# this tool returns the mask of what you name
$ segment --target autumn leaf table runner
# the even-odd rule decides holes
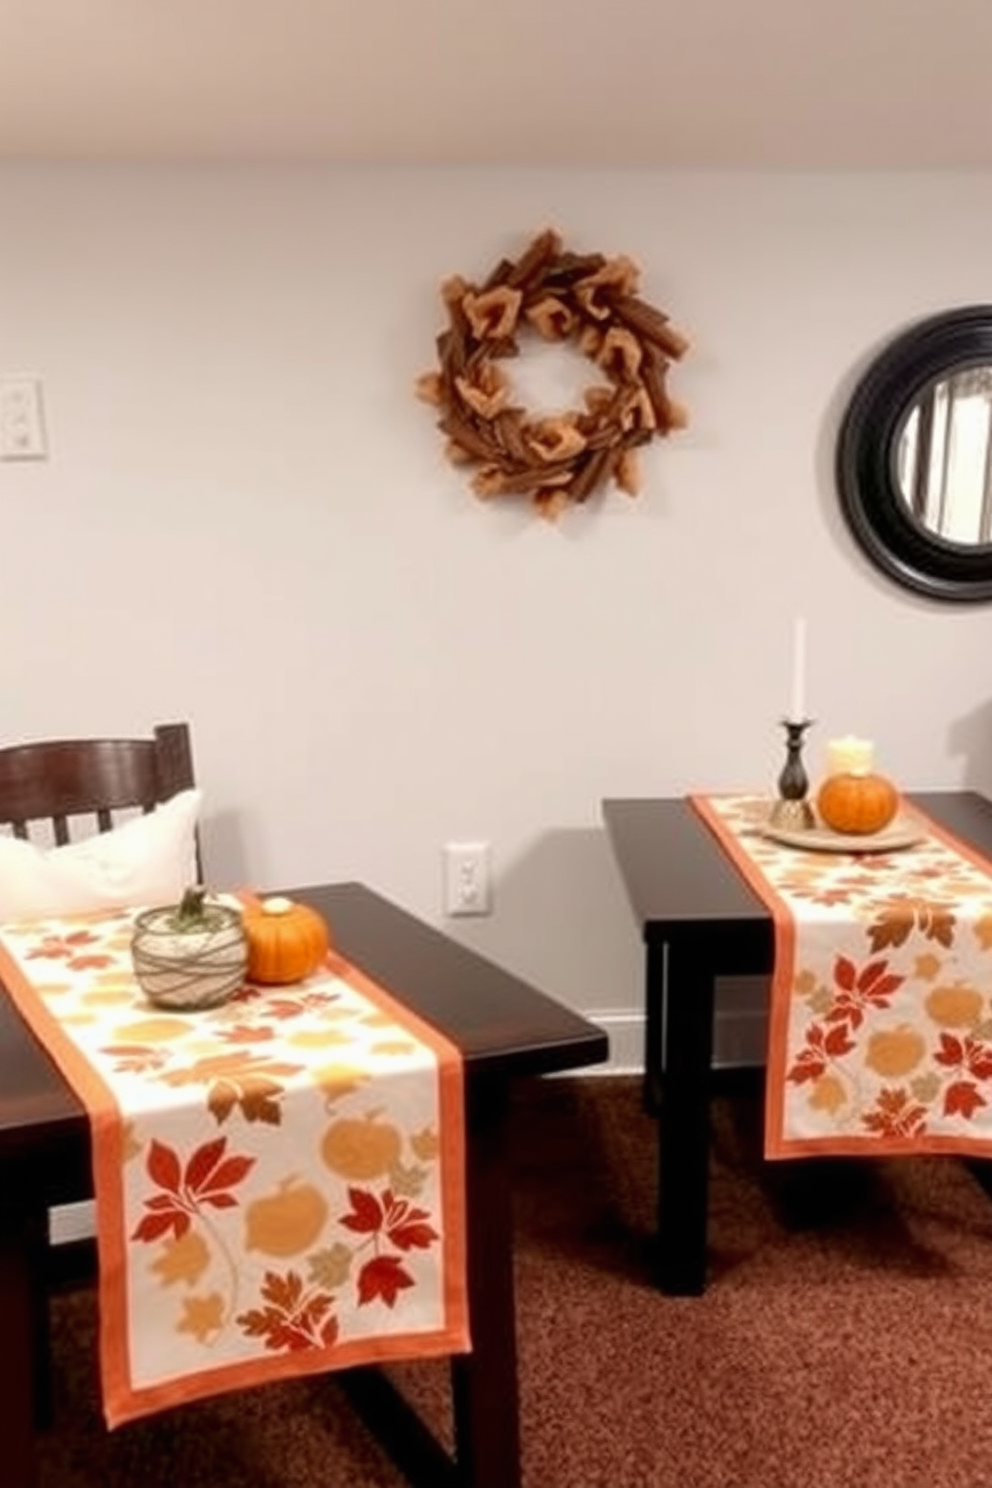
[[[217,1391],[376,1361],[463,1352],[469,1347],[465,1283],[464,1142],[461,1054],[356,968],[334,956],[305,983],[283,989],[244,988],[225,1006],[191,1015],[156,1010],[134,982],[130,956],[132,911],[114,915],[0,926],[0,976],[19,1010],[86,1107],[92,1130],[100,1278],[101,1365],[105,1414],[109,1425]]]
[[[763,836],[757,824],[760,805],[752,796],[694,796],[691,802],[772,914],[775,927],[775,959],[771,990],[766,1095],[765,1148],[768,1157],[832,1154],[931,1153],[992,1154],[992,866],[919,812],[922,840],[910,849],[888,853],[851,854],[795,849]]]

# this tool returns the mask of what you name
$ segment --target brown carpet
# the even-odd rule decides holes
[[[589,1078],[536,1082],[520,1091],[514,1113],[518,1208],[517,1276],[525,1488],[953,1488],[992,1488],[992,1205],[973,1171],[954,1159],[767,1165],[759,1161],[759,1098],[745,1091],[715,1102],[710,1289],[702,1299],[665,1299],[650,1286],[646,1257],[654,1197],[654,1124],[642,1112],[633,1080]],[[56,1424],[44,1443],[43,1488],[402,1488],[403,1481],[352,1413],[332,1379],[229,1395],[105,1433],[99,1413],[91,1293],[59,1298],[55,1316]],[[396,1371],[408,1393],[447,1432],[445,1367],[428,1363]]]

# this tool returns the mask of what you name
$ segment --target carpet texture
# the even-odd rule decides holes
[[[665,1299],[651,1285],[648,1259],[655,1186],[655,1123],[641,1112],[638,1082],[617,1077],[537,1081],[520,1088],[514,1107],[517,1231],[516,1259],[525,1488],[981,1488],[992,1488],[992,1205],[976,1168],[945,1158],[765,1164],[760,1159],[760,1091],[743,1089],[714,1101],[710,1287],[702,1299]],[[332,1377],[229,1395],[106,1432],[98,1409],[94,1295],[85,1291],[56,1299],[54,1315],[55,1425],[43,1441],[43,1488],[401,1488],[404,1481],[352,1413]],[[429,1362],[392,1371],[444,1438],[449,1432],[445,1366]]]

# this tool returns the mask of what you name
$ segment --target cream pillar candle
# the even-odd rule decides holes
[[[872,773],[874,766],[874,745],[872,741],[848,735],[828,742],[826,748],[826,775],[847,774],[866,775]]]

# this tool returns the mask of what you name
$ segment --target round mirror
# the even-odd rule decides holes
[[[942,600],[982,600],[992,598],[992,306],[972,306],[931,317],[897,336],[870,365],[856,387],[843,420],[838,442],[837,478],[843,511],[858,541],[881,569],[904,585]]]

